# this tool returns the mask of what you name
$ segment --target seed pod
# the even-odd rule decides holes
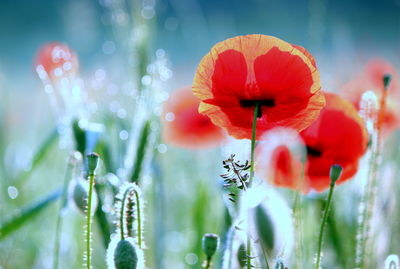
[[[144,268],[144,259],[143,252],[134,242],[133,238],[130,237],[125,239],[120,240],[118,235],[115,235],[112,239],[107,250],[107,269],[140,269]]]
[[[383,78],[384,89],[387,90],[390,84],[392,78],[391,74],[384,74],[382,80]]]
[[[92,153],[87,154],[87,166],[89,174],[94,174],[95,171],[98,165],[99,159],[99,155],[96,153],[92,152]]]
[[[331,184],[334,184],[340,177],[342,173],[342,166],[335,164],[331,166],[330,171]]]
[[[242,268],[246,266],[247,256],[246,252],[246,248],[244,244],[241,244],[238,250],[237,255],[238,262],[241,268]]]
[[[202,242],[202,246],[203,250],[209,260],[210,260],[215,253],[218,248],[219,244],[219,239],[218,235],[214,234],[205,234],[203,237]]]
[[[138,257],[136,251],[137,247],[133,246],[129,241],[125,240],[120,240],[118,243],[114,253],[114,259],[115,267],[118,269],[136,269],[137,267],[138,261]]]

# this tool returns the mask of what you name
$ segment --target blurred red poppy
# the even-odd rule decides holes
[[[295,189],[308,189],[307,182],[301,180],[302,164],[301,159],[305,159],[305,151],[303,143],[298,132],[292,129],[278,127],[264,133],[264,134],[257,146],[256,151],[256,171],[258,175],[267,179],[277,186]]]
[[[379,100],[382,96],[383,90],[383,76],[387,74],[391,74],[392,79],[388,89],[388,95],[383,122],[383,131],[386,135],[400,126],[400,108],[394,100],[399,98],[399,80],[395,68],[387,62],[381,59],[370,60],[363,72],[355,77],[354,79],[343,86],[341,91],[341,95],[353,103],[358,110],[360,110],[360,103],[363,93],[369,91],[373,91]]]
[[[43,68],[49,78],[52,80],[60,78],[68,74],[73,74],[77,72],[79,64],[78,63],[78,59],[74,51],[73,51],[66,45],[62,43],[55,42],[44,45],[39,51],[35,63],[36,70],[39,67]]]
[[[223,130],[217,126],[215,126],[207,116],[199,114],[198,109],[200,101],[193,94],[190,87],[185,88],[174,91],[164,105],[162,117],[163,127],[163,138],[166,143],[179,147],[193,149],[212,147],[220,144],[225,137]]]
[[[210,117],[213,123],[227,130],[229,134],[237,138],[251,138],[251,129],[255,104],[259,103],[261,107],[257,123],[257,137],[261,136],[262,132],[277,126],[284,126],[293,128],[300,131],[309,126],[318,116],[325,103],[324,96],[320,90],[321,86],[318,71],[311,55],[306,55],[307,51],[303,48],[294,46],[275,37],[262,35],[248,35],[235,37],[216,44],[202,60],[199,65],[194,79],[193,88],[194,94],[201,100],[199,112]]]
[[[344,99],[335,94],[329,93],[325,93],[327,104],[325,108],[321,110],[321,114],[317,120],[301,133],[303,139],[307,150],[307,156],[306,175],[309,187],[317,191],[323,191],[329,187],[330,180],[329,176],[330,168],[333,164],[340,164],[343,168],[343,172],[340,178],[337,182],[337,185],[351,178],[357,172],[359,159],[366,152],[368,141],[368,135],[363,121],[352,104]]]

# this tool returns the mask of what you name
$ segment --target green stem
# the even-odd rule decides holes
[[[254,110],[253,120],[252,125],[252,129],[251,148],[251,159],[250,163],[251,165],[250,169],[249,188],[251,185],[253,180],[254,174],[254,157],[256,138],[256,131],[257,119],[260,107],[259,103],[256,103]]]
[[[140,201],[139,196],[136,190],[134,190],[136,201],[137,220],[137,228],[138,232],[137,237],[138,235],[138,242],[139,248],[142,248],[142,235],[141,218]]]
[[[305,167],[305,160],[302,164],[301,169],[301,177],[299,182],[298,189],[295,193],[293,211],[295,226],[295,238],[296,236],[295,249],[296,261],[297,269],[299,269],[303,268],[303,259],[302,261],[303,253],[303,245],[302,230],[303,232],[302,223],[302,209],[301,204],[302,204],[300,191],[302,191],[304,183]]]
[[[294,201],[294,206],[293,210],[295,226],[295,232],[296,240],[295,244],[296,264],[298,269],[300,269],[303,267],[302,256],[303,258],[302,247],[302,223],[301,218],[302,220],[301,213],[301,197],[299,191],[296,191]]]
[[[251,149],[250,169],[249,186],[250,187],[251,187],[254,175],[254,154],[255,150],[256,134],[257,118],[259,113],[260,105],[261,104],[257,103],[255,105],[253,116],[252,128]],[[250,237],[251,236],[247,235],[247,249],[246,253],[247,259],[246,261],[247,269],[251,269],[252,268],[251,261],[251,242]]]
[[[120,232],[121,240],[124,240],[125,238],[124,223],[125,207],[125,203],[127,199],[126,197],[127,197],[129,193],[132,189],[133,188],[128,188],[125,192],[123,197],[121,201],[120,214],[119,224],[120,228]]]
[[[207,257],[205,265],[205,269],[211,269],[211,257]]]
[[[63,219],[63,211],[65,210],[67,203],[67,195],[68,183],[69,181],[72,177],[73,171],[75,166],[72,159],[73,158],[72,156],[70,160],[69,160],[65,174],[62,192],[62,195],[61,206],[57,216],[56,225],[56,230],[54,247],[53,264],[53,269],[57,269],[58,268],[59,260],[59,254],[60,242],[61,230]]]
[[[86,267],[87,269],[91,269],[91,221],[91,217],[92,197],[94,181],[94,174],[92,173],[93,174],[89,174],[89,185],[88,202],[87,209],[86,228]]]
[[[386,86],[385,87],[380,102],[378,114],[375,125],[376,133],[376,139],[372,145],[371,150],[371,157],[367,183],[365,191],[361,201],[361,205],[364,205],[364,209],[361,214],[362,220],[358,228],[358,232],[360,236],[360,239],[357,238],[357,255],[356,264],[358,268],[370,267],[370,261],[372,253],[373,243],[369,242],[371,238],[370,237],[371,223],[376,196],[377,186],[377,180],[379,164],[380,164],[382,143],[382,128],[384,115],[385,111],[387,94],[388,94]]]
[[[328,198],[323,217],[321,224],[320,229],[318,244],[317,256],[316,265],[316,269],[320,269],[321,254],[323,242],[323,237],[324,231],[328,217],[332,200],[333,193],[335,185],[335,182],[331,182],[329,192]]]

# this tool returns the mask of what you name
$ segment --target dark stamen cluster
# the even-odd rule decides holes
[[[241,107],[246,108],[253,107],[255,108],[257,103],[257,105],[259,105],[257,117],[260,118],[262,117],[262,108],[263,106],[268,107],[273,107],[276,105],[274,99],[268,99],[260,100],[252,99],[249,99],[245,100],[240,100],[240,103]]]
[[[307,154],[315,157],[318,157],[322,156],[322,152],[319,150],[315,148],[308,146],[306,146],[306,148]]]

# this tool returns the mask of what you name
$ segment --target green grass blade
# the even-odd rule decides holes
[[[59,136],[57,128],[54,128],[40,146],[34,155],[30,169],[27,171],[22,172],[16,180],[16,185],[20,186],[20,185],[24,183],[30,175],[33,170],[40,164],[52,147],[57,140],[58,136]]]
[[[135,162],[131,176],[130,181],[133,182],[138,183],[142,167],[146,152],[146,148],[148,143],[148,139],[150,132],[150,121],[146,121],[141,132],[139,139],[139,144],[137,149]]]
[[[31,219],[37,215],[53,202],[61,196],[62,192],[63,191],[59,190],[54,192],[40,200],[24,208],[18,213],[13,216],[7,220],[0,224],[0,240],[4,238],[24,225],[28,223]]]

